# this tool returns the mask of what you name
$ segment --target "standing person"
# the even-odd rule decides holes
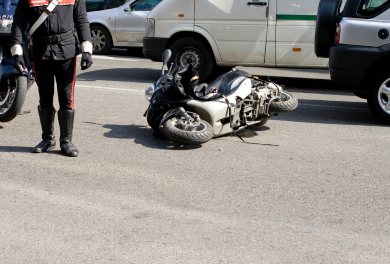
[[[19,0],[15,13],[12,28],[11,52],[14,60],[14,67],[21,72],[21,67],[26,68],[22,50],[23,35],[28,24],[32,27],[44,11],[48,16],[32,35],[33,44],[31,52],[36,81],[38,86],[40,96],[38,110],[42,131],[42,140],[33,150],[36,154],[52,149],[56,144],[54,133],[54,121],[56,111],[53,104],[54,88],[54,77],[57,84],[57,90],[60,108],[58,112],[58,117],[60,129],[60,144],[61,150],[65,155],[74,157],[78,156],[78,149],[71,143],[72,139],[74,118],[74,91],[76,67],[76,56],[80,53],[76,37],[73,32],[76,28],[82,54],[81,65],[82,71],[92,66],[92,47],[90,29],[84,0],[58,0],[59,4],[55,1],[51,5],[49,0]],[[51,8],[46,8],[50,4]]]

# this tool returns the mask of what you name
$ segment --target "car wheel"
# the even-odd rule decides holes
[[[90,28],[93,47],[93,53],[98,55],[102,55],[106,54],[111,50],[112,46],[112,41],[111,36],[107,29],[102,26],[98,25],[92,25]]]
[[[319,57],[325,58],[329,58],[329,51],[330,47],[334,45],[336,29],[336,24],[339,18],[338,11],[341,4],[341,0],[321,0],[318,7],[316,24],[315,35],[315,54]]]
[[[198,73],[201,81],[205,80],[210,75],[213,70],[214,66],[214,58],[212,53],[207,45],[201,41],[197,39],[193,38],[184,38],[177,41],[171,46],[172,56],[171,62],[176,66],[186,67],[190,64],[192,64]]]
[[[381,120],[386,123],[390,125],[390,75],[387,70],[384,70],[375,77],[371,83],[368,88],[367,95],[367,101],[370,108],[373,113]]]

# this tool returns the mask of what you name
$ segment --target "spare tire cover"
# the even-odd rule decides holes
[[[336,24],[339,20],[338,10],[342,0],[321,0],[318,7],[315,36],[315,52],[318,57],[329,58],[329,51],[330,47],[334,45],[336,29]]]

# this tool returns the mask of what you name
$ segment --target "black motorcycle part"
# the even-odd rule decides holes
[[[155,132],[159,132],[159,127],[162,119],[166,112],[167,112],[171,109],[166,105],[151,103],[147,111],[147,121],[149,125]]]
[[[20,113],[26,97],[27,89],[27,77],[23,76],[16,75],[12,75],[5,79],[1,82],[6,84],[0,88],[0,122],[8,122],[12,120]]]
[[[316,26],[315,35],[315,52],[318,57],[325,58],[329,58],[329,51],[330,47],[334,45],[336,30],[336,25],[340,20],[339,9],[341,4],[341,0],[321,0],[318,7]]]

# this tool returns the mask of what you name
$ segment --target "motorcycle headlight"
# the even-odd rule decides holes
[[[155,91],[155,85],[153,84],[149,86],[145,91],[145,97],[148,102],[150,102],[151,99]]]
[[[147,19],[146,20],[146,37],[154,37],[155,29],[155,20],[150,18],[149,18]]]

